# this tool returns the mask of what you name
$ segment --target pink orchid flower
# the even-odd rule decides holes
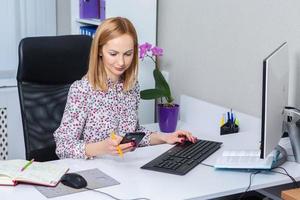
[[[138,56],[142,59],[146,56],[148,51],[150,51],[150,50],[152,46],[152,45],[146,42],[146,43],[143,44],[139,46],[140,52],[140,56]]]
[[[162,56],[163,54],[163,49],[159,47],[155,46],[152,48],[151,47],[152,55],[155,56]]]
[[[163,54],[163,49],[159,47],[155,46],[153,46],[150,44],[146,42],[146,43],[139,45],[139,54],[140,52],[139,58],[141,59],[145,59],[143,58],[147,57],[151,58],[152,61],[156,63],[155,58],[155,57],[160,56],[164,55]],[[150,56],[148,52],[149,52],[151,51],[152,54]]]

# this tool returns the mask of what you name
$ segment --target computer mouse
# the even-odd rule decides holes
[[[61,181],[61,183],[72,188],[78,189],[85,188],[87,186],[87,182],[84,177],[83,177],[80,175],[76,173],[68,173],[63,175],[60,181]]]

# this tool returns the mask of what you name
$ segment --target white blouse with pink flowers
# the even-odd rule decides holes
[[[85,77],[80,80],[74,82],[70,88],[65,109],[61,123],[58,129],[54,132],[54,136],[56,143],[56,153],[59,158],[86,158],[85,153],[85,144],[101,141],[109,137],[113,130],[122,137],[128,132],[134,132],[141,131],[146,133],[146,134],[139,146],[146,146],[150,144],[150,131],[139,125],[138,116],[138,107],[140,99],[139,91],[140,92],[138,81],[132,89],[126,92],[123,91],[123,82],[114,83],[108,79],[108,91],[105,92],[93,90],[87,79]]]

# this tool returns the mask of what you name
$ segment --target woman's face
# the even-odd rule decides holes
[[[118,37],[108,41],[103,47],[102,50],[102,59],[104,66],[104,67],[109,78],[114,82],[118,81],[120,77],[130,66],[132,62],[134,54],[134,44],[133,40],[131,36],[127,34],[125,34]]]

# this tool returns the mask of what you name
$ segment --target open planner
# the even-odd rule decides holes
[[[59,182],[61,177],[68,171],[68,167],[63,166],[52,163],[46,162],[33,162],[29,165],[27,163],[31,161],[17,159],[15,160],[8,160],[0,161],[0,185],[11,185],[13,186],[20,182],[23,182],[33,184],[49,186],[56,186]],[[26,169],[22,170],[27,164]]]

